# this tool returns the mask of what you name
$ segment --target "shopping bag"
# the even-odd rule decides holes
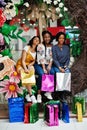
[[[34,122],[38,121],[39,117],[38,105],[39,104],[35,103],[31,105],[29,109],[29,117],[30,123],[36,123]]]
[[[80,96],[76,97],[77,96],[73,97],[72,108],[72,113],[77,114],[77,110],[76,103],[80,103],[82,107],[82,114],[84,115],[86,111],[85,105],[85,101],[84,97],[78,97]]]
[[[66,90],[67,91],[71,91],[71,73],[56,73],[56,91],[61,91]]]
[[[45,91],[52,92],[54,91],[54,75],[49,74],[47,75],[48,74],[43,74],[42,76],[42,80],[41,91]]]
[[[49,126],[58,126],[59,125],[58,112],[59,112],[58,105],[50,104],[46,104],[44,110],[44,119],[45,123]]]
[[[77,118],[78,122],[82,122],[83,121],[82,112],[82,104],[78,102],[76,103],[77,113]]]
[[[24,98],[20,97],[16,97],[18,98],[9,98],[8,101],[9,115],[9,121],[12,122],[23,122],[24,120]]]
[[[21,71],[21,77],[22,85],[28,85],[26,84],[30,85],[28,84],[33,85],[37,84],[36,83],[34,71],[32,68],[29,72],[30,73],[26,73],[23,71]]]
[[[29,103],[25,104],[25,105],[24,109],[25,107],[24,112],[24,123],[30,123],[29,116],[29,109],[32,104],[33,103]]]
[[[69,108],[67,103],[65,102],[63,102],[62,107],[62,119],[65,123],[69,123],[70,121],[69,112]]]

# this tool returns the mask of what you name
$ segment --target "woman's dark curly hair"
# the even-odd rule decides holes
[[[56,35],[56,41],[58,41],[59,37],[62,35],[64,35],[65,41],[66,39],[66,34],[63,32],[58,32]]]
[[[42,36],[43,38],[45,34],[49,34],[51,39],[50,42],[51,43],[53,38],[51,32],[50,32],[47,30],[46,30],[42,32]],[[44,42],[43,40],[43,44],[46,44]]]

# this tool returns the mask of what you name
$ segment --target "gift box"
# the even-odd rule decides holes
[[[16,97],[18,98],[9,98],[8,101],[9,115],[9,121],[12,122],[23,122],[24,120],[24,99],[20,97]]]
[[[59,125],[58,112],[59,112],[58,105],[54,105],[54,122],[55,126],[58,126]]]
[[[65,102],[63,102],[62,105],[62,119],[65,123],[69,123],[70,122],[69,113],[69,108],[67,103]]]
[[[37,103],[33,104],[31,103],[27,103],[26,105],[25,103],[25,108],[24,119],[24,123],[35,123],[37,120],[38,122],[39,116],[38,112],[39,114],[38,109],[38,104]]]
[[[52,102],[47,102],[44,107],[44,119],[45,123],[49,126],[58,126],[59,124],[59,116],[58,118],[59,112],[58,114],[59,110],[58,106],[59,102],[54,101]]]
[[[82,106],[82,114],[84,115],[86,110],[85,109],[85,101],[84,97],[73,97],[72,109],[72,113],[77,114],[77,110],[76,103],[79,102]]]
[[[35,103],[33,104],[32,104],[29,110],[29,117],[30,123],[36,123],[34,122],[38,121],[39,117],[38,105],[39,104]]]
[[[54,126],[55,125],[54,122],[54,107],[51,105],[46,105],[45,112],[45,123],[49,126]]]
[[[60,109],[61,109],[61,105],[59,100],[51,100],[47,102],[44,104],[44,121],[45,119],[45,108],[47,104],[50,105],[58,105],[58,118],[60,119],[61,118],[61,114]]]
[[[24,112],[24,123],[29,123],[30,121],[29,117],[29,113],[30,105],[31,107],[32,103],[27,103],[26,105],[25,103]]]

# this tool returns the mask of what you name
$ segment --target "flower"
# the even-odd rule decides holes
[[[6,18],[4,14],[3,15],[3,11],[0,7],[0,26],[1,28],[4,24],[6,20]]]
[[[62,0],[57,0],[59,2]]]
[[[54,2],[54,5],[56,5],[58,4],[58,1],[56,0],[54,0],[53,4]]]
[[[42,1],[48,3],[46,4],[51,4],[52,2],[52,0],[44,0]]]
[[[4,14],[5,15],[7,20],[11,20],[15,15],[16,17],[16,9],[17,9],[15,5],[12,3],[8,2],[6,6],[5,5]]]
[[[19,83],[20,81],[20,74],[18,74],[16,70],[13,70],[11,74],[10,75],[10,82],[14,82]]]
[[[60,12],[60,8],[58,6],[56,9],[57,14],[58,13]]]
[[[24,5],[28,8],[29,7],[29,3],[27,2],[25,2]]]
[[[60,18],[64,16],[60,13],[59,16]]]
[[[68,11],[68,8],[64,7],[64,11]]]
[[[0,82],[0,86],[1,86],[4,88],[0,88],[0,93],[6,93],[5,98],[7,99],[13,97],[17,97],[17,93],[23,94],[22,88],[21,90],[15,82],[10,82],[9,80],[5,80]]]
[[[20,4],[21,2],[21,0],[11,0],[13,4]]]
[[[62,3],[63,2],[59,3],[59,7],[61,8],[65,5]]]

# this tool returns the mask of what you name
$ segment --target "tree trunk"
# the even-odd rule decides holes
[[[87,88],[87,0],[65,0],[65,3],[70,13],[72,18],[79,26],[80,32],[81,30],[80,38],[82,42],[83,50],[81,56],[77,57],[77,58],[74,64],[71,69],[72,78],[71,82],[72,90],[72,94],[75,95],[75,94],[80,92]]]

